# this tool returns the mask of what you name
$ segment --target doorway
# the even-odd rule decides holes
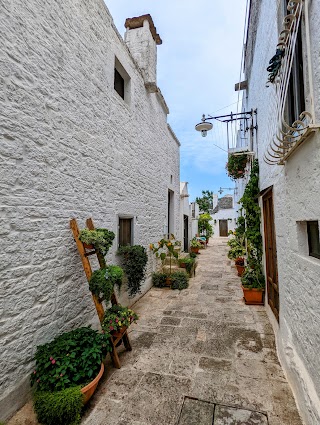
[[[188,235],[189,221],[188,216],[184,215],[184,241],[183,245],[185,253],[186,252],[188,252],[189,244],[189,233]]]
[[[263,207],[264,229],[265,256],[266,260],[266,272],[267,286],[268,302],[277,320],[279,321],[279,289],[278,280],[277,257],[275,230],[274,219],[273,196],[273,191],[271,187],[263,196]]]
[[[219,233],[220,237],[227,237],[228,235],[228,220],[219,220]]]

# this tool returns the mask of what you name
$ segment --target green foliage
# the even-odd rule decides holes
[[[195,258],[192,257],[188,258],[180,258],[179,261],[180,266],[183,262],[185,265],[186,271],[190,274],[195,263]]]
[[[128,288],[129,296],[132,297],[141,291],[141,284],[145,278],[146,269],[148,258],[146,251],[144,247],[139,245],[135,245],[133,246],[124,246],[119,249],[118,254],[123,255],[123,267],[127,277],[128,281]]]
[[[59,391],[52,392],[38,391],[34,393],[34,408],[39,422],[44,425],[76,425],[80,424],[81,414],[81,410],[83,406],[83,395],[80,390],[80,386],[69,388]]]
[[[163,273],[153,273],[152,276],[152,280],[153,286],[160,288],[165,286],[167,275]]]
[[[247,162],[247,156],[246,154],[238,155],[231,154],[228,159],[228,161],[226,165],[226,169],[230,178],[233,180],[236,180],[245,176],[245,170]]]
[[[199,206],[200,211],[204,213],[209,213],[209,209],[213,209],[213,192],[208,190],[204,190],[206,191],[202,191],[202,197],[198,197],[196,198],[196,202]]]
[[[246,267],[244,272],[241,278],[242,285],[247,288],[265,289],[265,279],[262,273],[260,268],[256,268]]]
[[[171,274],[171,288],[174,289],[182,290],[188,288],[188,277],[186,273],[182,272],[176,272]]]
[[[239,202],[241,203],[245,214],[246,228],[245,235],[248,242],[248,264],[251,266],[260,265],[262,260],[262,238],[260,230],[260,218],[261,214],[258,199],[260,191],[259,186],[259,169],[258,160],[255,160],[252,167],[250,178],[243,195]]]
[[[101,253],[105,256],[109,250],[112,245],[115,236],[114,232],[105,229],[98,228],[94,230],[85,229],[81,230],[79,234],[79,239],[80,241],[89,245],[94,245],[95,249]]]
[[[49,343],[37,347],[35,356],[36,368],[31,375],[31,385],[35,384],[38,391],[56,391],[79,385],[85,385],[89,382],[99,373],[102,360],[111,348],[108,334],[101,334],[89,327],[84,327],[62,334]]]
[[[190,258],[195,258],[193,259],[197,258],[197,254],[192,252],[189,254]]]
[[[138,318],[137,314],[132,310],[126,307],[119,305],[113,305],[110,309],[106,310],[102,324],[103,330],[107,333],[120,330],[124,326],[129,327],[131,323],[136,321]]]
[[[244,236],[246,230],[245,225],[245,219],[242,215],[238,217],[237,222],[237,227],[234,232],[234,233],[237,237],[241,237]]]
[[[90,279],[89,284],[89,288],[93,295],[99,298],[100,302],[104,300],[107,302],[110,301],[112,295],[114,290],[114,285],[118,285],[119,289],[121,287],[123,276],[123,271],[121,267],[113,265],[110,265],[105,268],[94,271]]]
[[[201,244],[196,238],[193,238],[190,242],[190,246],[193,248],[201,248],[202,245]]]
[[[230,247],[230,249],[227,255],[229,259],[234,260],[240,257],[243,257],[246,253],[246,251],[244,245],[244,238],[239,238],[235,236],[235,237],[229,239],[227,243]]]
[[[210,238],[213,234],[213,228],[211,224],[209,223],[212,219],[211,215],[206,213],[205,214],[201,214],[199,217],[198,224],[198,230],[200,235],[203,234],[208,238]]]
[[[155,253],[156,257],[161,259],[162,263],[164,263],[164,261],[168,256],[170,260],[170,276],[171,274],[171,267],[172,257],[177,258],[178,258],[179,255],[177,250],[176,252],[175,247],[180,246],[181,246],[181,242],[176,240],[173,234],[171,234],[169,239],[161,239],[158,243],[158,247],[155,247],[154,244],[150,244],[150,249]]]

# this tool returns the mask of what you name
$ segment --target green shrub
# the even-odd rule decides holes
[[[120,266],[110,265],[105,268],[97,270],[93,273],[90,279],[89,284],[89,288],[93,295],[99,298],[100,302],[104,300],[107,302],[109,301],[114,290],[114,285],[118,285],[120,289],[123,277],[123,271]]]
[[[148,257],[146,251],[144,247],[139,245],[134,245],[132,246],[124,246],[119,249],[118,254],[123,255],[123,265],[128,281],[128,288],[129,296],[132,297],[141,291],[141,283],[145,280],[146,266],[148,261]]]
[[[102,361],[108,351],[111,351],[110,340],[110,334],[102,334],[88,327],[84,327],[62,334],[49,343],[37,347],[37,350],[35,355],[36,367],[31,376],[31,385],[36,384],[37,391],[59,391],[71,387],[80,385],[84,386],[93,380],[98,374],[100,370]]]
[[[176,272],[171,274],[171,288],[174,289],[182,290],[188,288],[188,277],[186,273],[182,272]]]
[[[255,269],[253,269],[250,267],[246,267],[244,272],[241,278],[241,280],[243,287],[248,288],[264,289],[265,287],[265,279],[261,271],[259,268]]]
[[[195,258],[194,258],[190,256],[190,258],[180,258],[179,260],[179,264],[184,263],[185,263],[186,267],[186,271],[190,274],[195,263]]]
[[[153,286],[160,288],[165,286],[167,275],[162,273],[153,273],[152,276],[152,280]]]
[[[38,391],[34,393],[34,408],[39,422],[44,425],[76,425],[80,424],[81,414],[81,410],[83,406],[83,399],[84,397],[80,390],[79,386],[75,387],[69,388],[63,390],[54,392]]]

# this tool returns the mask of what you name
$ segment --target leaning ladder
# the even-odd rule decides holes
[[[89,282],[92,275],[92,270],[90,262],[89,257],[93,255],[96,255],[101,269],[102,268],[105,267],[105,261],[103,255],[99,251],[86,248],[84,244],[80,241],[79,236],[79,230],[78,225],[76,219],[70,219],[70,225],[77,247],[88,282]],[[127,328],[121,332],[111,337],[111,347],[112,345],[111,357],[114,367],[119,368],[121,367],[119,357],[116,348],[123,343],[127,351],[131,351],[132,350],[128,334],[127,333]],[[102,323],[104,316],[104,308],[102,304],[96,296],[92,295],[95,306],[99,319],[100,323]],[[90,231],[95,229],[92,219],[88,218],[86,222],[87,227]],[[112,305],[117,305],[118,303],[116,295],[113,293],[111,297],[111,301]]]

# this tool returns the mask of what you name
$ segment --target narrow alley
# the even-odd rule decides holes
[[[226,255],[227,251],[226,238],[215,238],[199,256],[196,277],[190,280],[190,288],[182,292],[152,288],[134,307],[140,318],[137,324],[132,326],[130,334],[133,351],[120,353],[122,366],[120,370],[109,368],[83,419],[84,425],[212,425],[238,425],[242,424],[297,425],[301,424],[292,393],[277,359],[273,332],[263,306],[246,306],[243,301],[240,280]]]

